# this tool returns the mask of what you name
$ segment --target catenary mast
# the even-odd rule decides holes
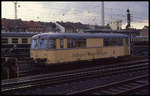
[[[103,27],[105,25],[104,18],[104,2],[103,0],[101,4],[102,8],[101,6],[101,10],[102,14],[101,12],[101,17],[102,23],[101,23]]]
[[[15,12],[15,19],[17,19],[17,1],[14,2]]]

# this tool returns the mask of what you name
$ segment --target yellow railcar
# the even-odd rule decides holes
[[[67,62],[81,61],[84,60],[91,60],[96,59],[113,57],[124,56],[130,55],[130,44],[127,35],[110,33],[97,33],[95,34],[85,33],[43,33],[42,34],[34,35],[32,38],[32,44],[30,52],[30,56],[34,59],[35,62],[43,61],[46,65],[53,64],[59,64]]]

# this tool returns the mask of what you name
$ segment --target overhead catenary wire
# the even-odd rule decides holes
[[[80,12],[87,11],[88,14],[94,14],[94,11],[92,10],[99,10],[97,9],[101,7],[101,5],[94,6],[96,5],[94,4],[89,5],[89,4],[87,5],[83,3],[81,4],[83,8],[86,7],[91,7],[85,10],[76,8],[72,8],[71,10],[73,10],[71,13],[66,13],[71,9],[67,8],[69,9],[63,8],[57,8],[59,7],[55,8],[56,7],[50,8],[53,9],[57,10],[61,13],[55,14],[52,15],[59,15],[59,18],[63,17],[64,19],[65,17],[66,16],[71,14],[73,15],[77,15],[82,13]],[[112,17],[114,19],[118,18],[125,22],[126,18],[126,14],[121,14],[124,12],[122,11],[126,9],[122,8],[120,9],[118,8],[109,8],[108,9],[107,4],[104,8],[108,10],[111,10],[116,12],[112,12],[110,13],[106,11],[105,14],[106,14],[105,19],[107,18],[107,22],[109,19],[109,22],[111,17],[111,19],[112,21]],[[143,19],[147,19],[142,17],[133,16],[132,18],[134,18],[131,20],[135,20],[142,21]],[[90,20],[91,18],[93,22],[96,22],[98,19],[98,17],[89,17]],[[42,6],[42,8],[49,8],[49,6]],[[112,16],[110,17],[109,17],[106,15],[110,14]],[[71,18],[77,18],[76,16],[74,17],[74,16]],[[43,17],[37,16],[35,16],[41,18]],[[132,11],[135,12],[139,12],[137,11]],[[118,12],[115,14],[113,13]],[[66,11],[66,12],[64,12],[62,11]],[[37,9],[36,11],[38,12]],[[33,2],[32,4],[34,4]],[[35,4],[37,4],[36,2]]]

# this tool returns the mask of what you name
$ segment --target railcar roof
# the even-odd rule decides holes
[[[1,36],[4,37],[32,37],[33,35],[40,34],[39,32],[1,32]]]
[[[42,33],[40,34],[35,35],[31,38],[34,39],[39,39],[37,38],[44,39],[49,39],[52,38],[50,39],[63,38],[78,39],[81,38],[127,38],[128,36],[123,34],[113,33]]]

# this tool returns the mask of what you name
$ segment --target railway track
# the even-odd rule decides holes
[[[66,94],[69,95],[82,95],[80,94],[84,95],[82,94],[87,95],[118,95],[133,94],[130,92],[133,92],[139,90],[143,88],[145,88],[149,86],[148,81],[148,76],[150,75],[146,75],[142,76],[139,76],[135,77],[125,80],[115,82],[101,86],[97,86],[92,88],[90,88],[83,90],[78,91],[69,93]]]
[[[134,56],[126,56],[124,57],[120,57],[117,59],[111,58],[96,60],[89,61],[79,62],[75,62],[71,63],[63,64],[60,66],[61,65],[47,66],[48,67],[42,66],[36,66],[39,64],[33,64],[31,59],[31,64],[30,62],[29,64],[30,60],[26,59],[28,60],[26,60],[22,58],[18,59],[19,70],[20,71],[16,73],[19,73],[19,77],[21,77],[35,75],[39,74],[43,73],[41,74],[51,73],[69,70],[73,70],[87,68],[95,66],[97,67],[102,66],[107,64],[111,65],[115,64],[114,65],[117,63],[128,62],[126,61],[141,60],[146,58],[148,57]]]
[[[9,57],[9,64],[6,60],[8,57],[2,57],[3,71],[3,75],[1,75],[3,80],[7,79],[16,78],[15,76],[17,75],[17,77],[23,77],[28,76],[35,75],[43,73],[43,74],[48,73],[64,71],[68,70],[72,70],[90,67],[96,66],[100,66],[108,64],[115,64],[121,62],[131,61],[136,60],[140,60],[148,57],[140,56],[126,56],[118,57],[117,59],[113,58],[108,58],[93,60],[89,61],[85,61],[75,62],[68,63],[64,64],[66,63],[56,66],[58,65],[46,66],[47,67],[43,66],[38,66],[38,64],[35,64],[31,58],[29,57],[24,56],[26,55],[21,54],[17,54],[11,57]],[[7,71],[6,69],[8,69],[8,73]],[[10,71],[13,70],[13,72]],[[10,60],[11,59],[13,60]],[[19,70],[16,70],[17,69]]]
[[[139,61],[134,62],[130,62],[130,63],[126,65],[124,64],[117,64],[112,66],[112,65],[106,67],[102,66],[98,68],[95,68],[83,70],[82,71],[80,70],[72,72],[70,70],[68,73],[64,72],[66,73],[59,72],[61,73],[41,75],[36,76],[24,77],[10,80],[6,80],[2,81],[2,93],[7,93],[15,91],[23,90],[27,88],[30,88],[41,87],[41,86],[57,84],[67,82],[71,82],[79,80],[81,80],[89,78],[102,77],[107,75],[118,74],[125,72],[130,72],[140,70],[147,70],[148,68],[148,60],[141,60],[138,62]]]
[[[140,56],[148,56],[149,50],[149,46],[147,45],[137,45],[133,46],[133,55]]]

